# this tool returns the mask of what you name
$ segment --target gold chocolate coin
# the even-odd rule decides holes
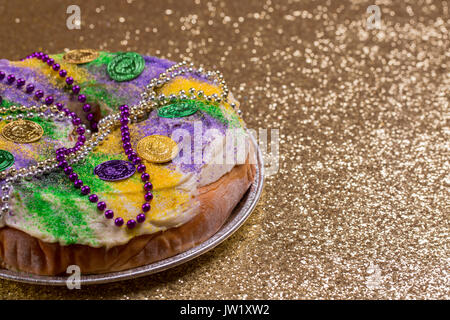
[[[155,163],[164,163],[169,161],[176,157],[178,153],[178,147],[176,142],[170,138],[166,136],[158,135],[150,135],[140,140],[137,145],[137,152],[140,157],[148,161]]]
[[[75,64],[82,64],[90,62],[98,58],[100,53],[95,50],[89,49],[78,49],[76,50],[72,50],[64,54],[63,59],[65,62]]]
[[[2,130],[1,135],[7,140],[17,143],[21,143],[21,144],[34,142],[40,139],[44,132],[42,127],[38,124],[32,121],[26,120],[17,120],[7,124]]]

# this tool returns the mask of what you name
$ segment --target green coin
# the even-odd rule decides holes
[[[158,115],[159,117],[170,118],[177,118],[186,117],[191,115],[197,112],[198,108],[196,102],[192,101],[182,101],[174,103],[173,103],[160,108],[158,111]]]
[[[0,150],[0,171],[3,171],[12,166],[14,163],[15,162],[13,154],[5,150]]]
[[[145,62],[141,55],[137,53],[133,52],[124,52],[116,55],[111,62],[107,65],[107,71],[110,77],[115,80],[119,82],[128,81],[133,79],[139,76],[143,71],[145,66]]]

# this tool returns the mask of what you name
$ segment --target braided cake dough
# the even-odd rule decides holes
[[[10,202],[10,213],[4,215],[0,223],[0,261],[4,267],[43,275],[55,275],[64,273],[69,265],[78,265],[84,273],[102,273],[122,270],[154,262],[184,251],[206,240],[219,230],[251,184],[255,174],[255,155],[242,120],[227,103],[216,105],[199,102],[199,110],[190,116],[179,118],[161,118],[154,109],[148,117],[137,123],[130,124],[131,142],[135,150],[140,139],[155,134],[171,137],[178,143],[181,151],[171,162],[160,164],[144,161],[154,187],[154,197],[145,222],[130,230],[125,227],[115,227],[113,220],[108,219],[76,189],[60,169],[13,185]],[[95,106],[94,114],[98,118],[116,111],[121,104],[137,104],[146,85],[174,63],[153,57],[144,56],[145,70],[135,79],[124,82],[117,82],[109,77],[106,67],[116,54],[101,52],[99,57],[90,63],[79,65],[63,63],[62,54],[50,56],[71,74],[91,104]],[[91,152],[83,163],[71,165],[83,181],[119,216],[127,220],[136,217],[143,202],[144,191],[138,174],[121,181],[103,181],[93,174],[94,167],[107,160],[127,160],[122,148],[119,127],[110,134],[105,142]],[[60,147],[72,147],[75,141],[70,121],[34,120],[44,128],[44,135],[38,142],[27,144],[17,144],[0,137],[0,148],[14,154],[16,170],[29,167],[39,161],[54,158],[54,150]],[[64,82],[53,75],[47,65],[36,59],[30,59],[18,62],[0,60],[0,70],[20,76],[55,97],[55,102],[62,102],[83,118],[81,107],[64,87]],[[198,76],[188,74],[176,78],[161,88],[160,92],[167,95],[191,88],[202,90],[208,95],[221,92],[218,87]],[[37,102],[22,90],[16,90],[0,81],[0,93],[3,98],[2,108],[14,105],[34,106]],[[201,160],[194,161],[194,152],[188,152],[182,136],[187,133],[192,137],[191,149],[194,149],[194,138],[200,136]],[[225,143],[231,129],[237,143]],[[0,130],[7,124],[3,120],[0,124]]]

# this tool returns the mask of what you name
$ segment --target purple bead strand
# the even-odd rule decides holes
[[[148,173],[145,172],[146,168],[142,161],[133,150],[129,137],[130,137],[129,127],[128,127],[130,111],[128,105],[123,105],[119,108],[121,111],[121,117],[120,121],[121,125],[122,143],[123,148],[129,159],[137,167],[137,171],[141,174],[141,179],[144,184],[144,189],[146,192],[144,196],[144,202],[141,208],[142,212],[137,215],[135,219],[130,219],[126,222],[127,229],[132,229],[136,227],[138,223],[143,223],[146,219],[145,213],[151,210],[150,202],[153,200],[153,194],[151,193],[153,186],[151,182],[149,182],[150,177]],[[95,194],[91,194],[91,188],[83,184],[83,182],[68,164],[66,158],[72,151],[68,153],[66,149],[62,148],[57,150],[56,157],[59,166],[73,183],[74,187],[81,190],[81,195],[88,195],[89,202],[97,203],[97,210],[104,212],[105,219],[114,219],[114,213],[112,209],[107,209],[107,205],[105,201],[99,201],[99,197]],[[76,132],[80,134],[77,144],[79,143],[78,149],[83,145],[86,140],[82,134],[84,133],[83,128],[79,127]],[[121,227],[125,222],[122,217],[116,217],[113,222],[117,227]],[[67,113],[71,112],[66,108],[62,110]],[[81,129],[79,133],[78,129]]]
[[[32,59],[34,58],[40,60],[45,63],[62,78],[65,78],[65,82],[71,90],[73,94],[77,95],[77,99],[83,106],[83,110],[86,114],[86,118],[90,123],[91,130],[95,132],[98,131],[98,123],[93,119],[94,117],[92,113],[90,113],[91,107],[90,105],[86,103],[87,97],[79,91],[82,89],[78,85],[74,84],[74,80],[73,77],[69,76],[67,70],[61,69],[61,66],[46,54],[42,52],[34,52],[33,54],[28,56],[24,59]],[[45,99],[45,103],[53,103],[54,98],[50,96]],[[27,93],[31,93],[34,89],[34,86],[29,92],[27,87]]]

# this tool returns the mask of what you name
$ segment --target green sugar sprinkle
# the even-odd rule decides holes
[[[97,66],[108,65],[113,59],[117,54],[118,53],[114,53],[104,52],[102,51],[97,59],[94,60],[88,63],[81,65],[81,66],[89,68],[91,66]]]
[[[116,97],[104,87],[98,84],[93,83],[89,83],[82,86],[82,90],[84,95],[86,95],[88,100],[91,101],[95,101],[97,102],[101,101],[107,105],[108,107],[113,108],[118,105],[123,104],[124,102]]]
[[[37,123],[43,128],[44,132],[44,136],[46,136],[54,140],[59,140],[64,137],[64,135],[56,130],[56,126],[53,121],[44,120],[40,118],[36,117],[30,119],[27,119]]]
[[[234,113],[231,115],[230,126],[232,128],[242,128],[242,126],[238,115]]]
[[[56,239],[66,244],[80,243],[80,238],[92,245],[96,245],[98,242],[95,237],[95,232],[90,228],[88,223],[90,214],[96,214],[95,205],[89,202],[87,196],[82,196],[79,189],[75,189],[72,184],[62,172],[54,172],[30,183],[18,185],[15,189],[15,197],[19,203],[23,204],[29,213],[25,218],[30,225],[42,232],[51,235]],[[114,182],[110,182],[99,179],[93,172],[95,166],[105,161],[116,159],[124,159],[124,155],[120,155],[97,153],[91,153],[83,163],[73,165],[74,170],[85,185],[89,185],[92,193],[113,191]],[[79,202],[80,199],[86,202]],[[81,208],[86,207],[87,211]]]
[[[0,107],[9,107],[13,105],[14,105],[14,103],[8,100],[3,98],[2,102],[0,103]]]
[[[225,124],[228,124],[229,121],[226,119],[222,112],[222,111],[217,105],[204,103],[202,102],[197,102],[198,108],[212,117],[220,121]]]
[[[51,59],[52,58],[56,60],[62,60],[63,57],[65,53],[59,53],[57,54],[49,55]]]
[[[96,242],[93,231],[84,218],[84,213],[80,210],[75,209],[75,202],[80,198],[79,191],[69,187],[69,182],[63,182],[64,178],[61,173],[52,173],[48,177],[44,177],[38,184],[27,183],[26,185],[21,185],[16,188],[16,193],[21,192],[23,197],[15,197],[24,204],[30,214],[25,219],[33,222],[33,227],[37,227],[39,231],[49,234],[65,244],[74,244],[78,242],[80,238],[85,238],[93,244]]]

